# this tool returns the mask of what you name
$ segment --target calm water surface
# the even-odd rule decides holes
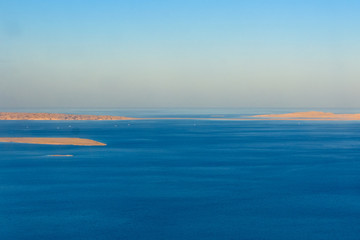
[[[149,120],[141,121],[62,122],[58,121],[0,121],[0,137],[77,137],[88,138],[107,143],[106,147],[53,146],[6,143],[0,143],[0,240],[35,239],[154,239],[158,240],[181,239],[277,239],[360,239],[360,123],[354,122],[243,121]],[[142,116],[182,116],[211,117],[213,113],[171,113],[151,111]],[[49,157],[53,154],[73,154],[73,157]],[[230,112],[223,117],[236,117],[241,116]]]

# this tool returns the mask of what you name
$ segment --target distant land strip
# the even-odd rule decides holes
[[[106,146],[106,144],[89,139],[77,138],[52,138],[42,137],[38,138],[34,137],[0,137],[0,142],[11,143],[21,143],[34,144],[55,145],[66,145],[87,146]]]
[[[9,112],[0,112],[0,120],[71,120],[124,120],[134,120],[137,118],[132,118],[120,116],[97,115],[83,115],[71,114],[49,113],[31,113]]]
[[[70,121],[77,120],[81,121],[94,120],[98,121],[105,120],[209,120],[232,121],[266,120],[286,120],[309,121],[347,121],[360,120],[360,114],[337,114],[329,112],[310,111],[308,112],[299,112],[280,114],[272,114],[258,115],[248,116],[241,118],[225,118],[221,117],[213,118],[188,118],[174,117],[152,118],[137,118],[120,116],[98,115],[86,115],[51,113],[28,113],[6,112],[0,112],[0,120],[49,120]]]
[[[347,121],[360,120],[360,114],[337,114],[329,112],[311,111],[308,112],[298,112],[282,114],[273,114],[261,115],[257,115],[251,116],[255,119],[272,120],[309,120],[330,121]]]

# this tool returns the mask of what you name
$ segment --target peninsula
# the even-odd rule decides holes
[[[87,146],[106,146],[106,144],[92,140],[88,139],[78,138],[51,138],[43,137],[45,138],[27,137],[0,137],[0,142],[15,143],[22,143],[35,144],[56,145],[66,145]]]
[[[71,120],[69,121],[76,120],[134,120],[137,118],[131,118],[119,116],[99,115],[83,115],[71,114],[49,113],[30,113],[10,112],[0,112],[0,120]]]

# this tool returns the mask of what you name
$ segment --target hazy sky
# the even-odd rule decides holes
[[[0,107],[194,107],[360,107],[360,1],[354,0],[133,0],[0,0]]]

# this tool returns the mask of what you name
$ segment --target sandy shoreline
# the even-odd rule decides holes
[[[86,146],[106,146],[106,144],[89,139],[75,138],[43,138],[23,137],[0,137],[0,142],[7,143],[20,143],[35,144],[56,145],[67,145]]]

